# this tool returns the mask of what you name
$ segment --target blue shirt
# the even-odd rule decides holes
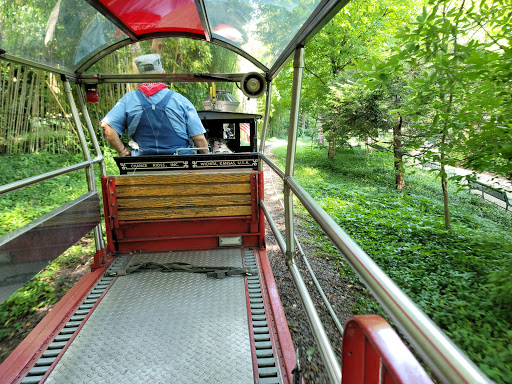
[[[205,133],[205,130],[198,115],[196,110],[190,101],[180,94],[167,89],[163,89],[148,98],[142,94],[142,97],[146,99],[151,105],[157,105],[170,92],[171,96],[165,108],[165,112],[170,126],[177,136],[188,141],[190,137]],[[151,129],[150,127],[140,126],[141,118],[143,110],[139,97],[140,91],[134,91],[124,95],[102,121],[111,126],[121,136],[128,129],[129,135],[133,140],[136,135],[136,131],[140,130]],[[138,153],[132,150],[132,155],[137,155]]]

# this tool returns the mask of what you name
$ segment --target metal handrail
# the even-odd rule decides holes
[[[308,272],[330,315],[332,320],[341,336],[343,336],[343,326],[340,321],[328,299],[312,268],[300,243],[295,233],[294,235],[295,242],[304,263]],[[282,236],[282,235],[278,229],[273,218],[269,212],[263,200],[259,200],[266,218],[270,225],[276,239],[283,253],[286,254],[286,245]],[[281,207],[284,209],[281,199]],[[273,185],[273,178],[271,178]],[[261,165],[263,162],[260,162]]]
[[[341,368],[326,332],[323,326],[302,276],[296,264],[295,259],[287,265],[300,297],[309,321],[311,325],[312,332],[318,345],[320,354],[323,361],[327,368],[332,382],[337,383],[341,382]],[[260,200],[260,204],[273,233],[283,254],[286,254],[287,246],[285,241],[263,200]]]
[[[104,159],[101,157],[96,157],[90,161],[86,161],[70,166],[52,171],[39,175],[20,180],[6,185],[0,186],[0,195],[28,186],[35,184],[42,181],[46,180],[68,173],[81,169],[86,168],[100,162]]]
[[[442,382],[457,383],[489,383],[490,381],[480,370],[405,294],[350,237],[304,189],[291,175],[283,179],[284,183],[290,188],[313,218],[337,248],[351,267],[394,321],[398,329],[404,334],[415,349]],[[285,175],[282,171],[265,156],[260,157],[274,170],[279,170],[278,175]]]
[[[286,244],[284,239],[276,224],[266,206],[266,205],[263,200],[260,200],[260,205],[262,208],[264,214],[270,226],[276,240],[283,254],[286,254]]]

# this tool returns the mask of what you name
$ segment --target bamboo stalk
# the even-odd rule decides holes
[[[17,146],[16,153],[22,153],[25,145],[22,139],[24,135],[22,128],[24,124],[24,120],[26,117],[25,110],[26,94],[27,80],[28,78],[26,72],[20,69],[18,73],[22,80],[22,85],[18,100],[18,105],[16,117],[15,132],[15,136],[17,139]]]
[[[8,128],[9,134],[8,138],[9,146],[9,153],[13,153],[15,141],[15,134],[16,114],[18,99],[19,88],[17,85],[18,78],[16,78],[16,82],[12,81],[13,86],[12,87],[11,104],[9,110],[9,124]],[[14,78],[14,67],[13,70],[11,78]],[[17,68],[18,75],[20,70],[18,66]]]
[[[40,76],[39,71],[35,71],[35,87],[32,104],[33,118],[34,123],[38,118],[39,122],[37,126],[37,131],[33,133],[34,139],[34,144],[33,151],[36,152],[39,150],[40,136],[40,132],[41,122],[39,116],[39,92]],[[33,132],[35,128],[32,126]]]
[[[41,150],[45,150],[43,138],[43,133],[44,131],[43,126],[45,115],[45,113],[44,92],[41,92],[41,90],[44,90],[44,83],[46,75],[42,74],[44,75],[40,76],[40,81],[39,85],[40,89],[40,104],[39,102],[40,108],[40,133],[41,131],[40,137],[39,135],[40,139]]]
[[[10,121],[11,117],[10,110],[12,96],[11,96],[13,85],[13,81],[9,81],[7,87],[6,93],[5,108],[6,117],[5,121],[6,121],[5,125],[6,139],[6,153],[10,153],[10,149],[9,149],[11,137],[9,129],[10,125]],[[14,76],[14,65],[9,66],[9,79],[12,79]]]
[[[73,132],[79,141],[79,136],[75,129],[74,125],[72,124],[70,120],[67,116],[65,110],[62,105],[59,101],[56,94],[55,93],[48,82],[47,83],[47,84],[56,102],[60,108],[63,114],[70,126]]]
[[[6,92],[5,93],[6,87],[6,80],[7,76],[3,74],[5,69],[6,70],[7,69],[4,61],[1,61],[0,64],[1,89],[4,91],[0,93],[0,104],[1,106],[5,106]],[[3,111],[0,115],[0,126],[2,129],[2,133],[1,131],[0,135],[6,136],[6,129],[5,131],[7,115],[6,112],[6,108],[2,108],[2,112]]]
[[[28,96],[27,105],[26,116],[25,123],[23,127],[24,132],[28,133],[29,138],[28,147],[29,151],[33,153],[33,146],[34,136],[32,131],[31,133],[31,126],[29,123],[31,119],[32,105],[33,103],[31,102],[33,94],[34,82],[34,73],[31,77],[31,82]]]

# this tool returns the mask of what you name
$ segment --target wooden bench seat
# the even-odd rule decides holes
[[[264,229],[260,219],[259,201],[262,190],[259,172],[227,172],[205,173],[192,173],[143,174],[110,176],[102,179],[107,233],[107,238],[111,239],[115,247],[111,247],[111,251],[126,251],[204,248],[218,246],[218,237],[242,236],[244,246],[264,243]]]
[[[251,195],[251,178],[258,178],[256,173],[198,173],[188,174],[118,176],[114,177],[117,202],[118,220],[148,220],[232,216],[252,216]]]

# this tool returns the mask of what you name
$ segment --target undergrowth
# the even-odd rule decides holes
[[[53,305],[70,289],[75,280],[71,280],[67,275],[62,273],[62,270],[71,271],[87,263],[91,258],[90,256],[94,254],[94,245],[84,247],[80,245],[75,245],[70,248],[62,255],[57,258],[33,278],[2,303],[0,305],[0,341],[13,336],[17,332],[26,326],[25,320],[27,316],[37,311]]]
[[[394,189],[393,159],[381,153],[370,155],[362,151],[352,150],[338,151],[335,160],[328,159],[325,150],[298,147],[295,174],[296,178],[312,196],[343,229],[355,240],[399,287],[490,377],[498,383],[512,383],[512,279],[512,214],[470,193],[454,183],[450,183],[450,206],[453,226],[448,230],[444,228],[442,199],[440,181],[427,171],[406,169],[405,178],[406,188],[403,192]],[[360,284],[358,279],[316,224],[309,220],[310,240],[341,267],[342,275]],[[385,313],[366,290],[358,300],[358,313]],[[286,148],[282,147],[275,151],[283,166]]]
[[[67,202],[77,198],[87,192],[86,172],[83,168],[21,189],[16,190],[0,196],[0,209],[2,216],[0,223],[0,237],[29,223],[33,220]],[[37,175],[56,170],[80,163],[84,161],[83,155],[69,154],[34,153],[21,155],[0,155],[0,185],[5,185]],[[104,148],[105,163],[109,174],[119,173],[113,158],[113,150],[109,148]],[[97,176],[96,185],[101,196],[101,185],[99,179],[100,172],[97,164],[94,171]]]

